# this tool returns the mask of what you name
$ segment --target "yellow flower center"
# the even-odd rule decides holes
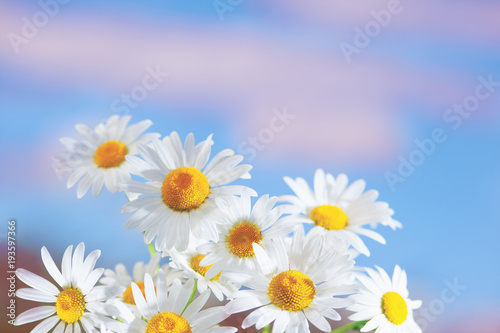
[[[395,325],[400,325],[405,322],[408,314],[407,304],[406,303],[401,295],[395,292],[388,292],[383,295],[381,303],[382,312],[391,323]]]
[[[191,327],[188,321],[181,316],[175,313],[169,312],[163,312],[157,314],[151,318],[146,327],[145,333],[192,333]]]
[[[210,192],[210,185],[205,175],[198,169],[191,167],[180,167],[170,172],[165,178],[162,187],[162,195],[164,203],[173,210],[183,212],[187,211],[188,212],[201,206],[208,197]]]
[[[125,291],[122,295],[124,302],[129,304],[136,305],[133,295],[132,288],[131,284]],[[145,285],[143,281],[139,281],[141,282],[136,282],[137,287],[138,286],[142,293],[145,298]]]
[[[128,153],[128,149],[121,141],[109,141],[99,146],[96,151],[94,155],[94,161],[98,167],[103,168],[108,168],[117,167],[121,165],[125,161],[125,157]]]
[[[252,244],[255,243],[260,244],[263,237],[261,233],[261,229],[256,225],[252,223],[248,222],[242,222],[235,225],[229,232],[226,238],[226,241],[229,251],[234,255],[241,258],[248,257],[252,257],[255,255]]]
[[[302,310],[309,306],[313,300],[316,292],[313,281],[305,274],[299,271],[289,270],[290,271],[285,271],[275,276],[271,281],[268,288],[268,295],[274,305],[286,311],[294,312]]]
[[[192,257],[190,261],[191,268],[196,272],[204,277],[212,265],[206,266],[200,266],[201,259],[202,260],[207,256],[205,255],[200,254]],[[211,279],[211,281],[217,281],[219,280],[221,276],[221,272],[219,272],[216,276]]]
[[[82,318],[86,305],[85,301],[84,296],[80,290],[76,288],[67,288],[60,292],[57,297],[56,304],[56,309],[58,317],[64,322],[68,324],[73,324],[77,322]]]
[[[336,230],[345,229],[348,224],[348,218],[342,209],[337,206],[327,205],[323,205],[317,207],[312,210],[310,214],[310,218],[314,221],[316,226],[320,226],[328,230]]]

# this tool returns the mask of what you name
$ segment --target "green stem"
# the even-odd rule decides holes
[[[270,327],[272,326],[268,325],[267,326],[263,328],[262,333],[269,333],[271,332]]]
[[[195,279],[195,282],[192,291],[191,295],[188,302],[182,312],[181,315],[182,317],[182,315],[187,308],[194,300],[196,291],[197,291],[197,279]]]
[[[359,322],[354,322],[352,323],[336,329],[331,332],[332,333],[341,333],[346,332],[350,330],[360,331],[365,325],[368,322],[366,321],[357,321]]]
[[[148,249],[151,256],[153,256],[157,253],[153,244],[154,243],[150,243],[149,245],[148,243]]]

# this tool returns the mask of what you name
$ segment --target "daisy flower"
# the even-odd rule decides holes
[[[364,192],[366,184],[363,180],[359,180],[348,186],[348,177],[344,174],[340,174],[336,179],[330,174],[326,174],[319,168],[314,175],[314,190],[310,188],[306,181],[302,178],[293,179],[285,177],[285,181],[294,192],[296,196],[288,195],[280,197],[280,201],[289,202],[294,206],[296,211],[289,219],[298,223],[305,223],[314,225],[312,232],[321,232],[337,239],[345,239],[352,245],[354,249],[369,257],[370,252],[359,235],[367,236],[380,243],[385,244],[385,239],[379,234],[372,230],[361,227],[368,224],[374,227],[379,223],[383,225],[390,226],[393,230],[402,226],[399,222],[392,219],[394,212],[386,202],[376,201],[379,195],[377,191],[371,190]]]
[[[36,326],[32,332],[42,333],[48,332],[54,328],[54,333],[71,332],[79,333],[83,330],[88,333],[98,331],[94,328],[104,324],[108,328],[114,330],[123,329],[122,324],[111,319],[107,315],[113,316],[115,309],[103,302],[123,292],[124,288],[118,287],[94,286],[104,272],[104,268],[93,269],[100,254],[100,250],[92,251],[84,260],[85,245],[80,242],[72,256],[73,246],[69,246],[64,253],[61,266],[62,270],[59,270],[45,247],[41,251],[42,260],[48,272],[60,287],[57,287],[47,280],[22,268],[17,270],[16,274],[19,279],[32,288],[23,288],[16,291],[17,297],[29,300],[46,303],[53,303],[53,305],[41,306],[25,311],[16,318],[15,325],[20,325],[44,319],[41,323]]]
[[[283,205],[275,207],[278,197],[261,196],[252,208],[250,196],[230,196],[223,198],[217,198],[218,213],[216,218],[220,223],[218,227],[220,238],[218,242],[209,242],[197,248],[203,253],[209,253],[201,262],[202,266],[211,266],[207,273],[206,277],[211,278],[222,271],[228,269],[232,271],[253,271],[257,269],[256,258],[253,245],[266,249],[271,239],[278,237],[285,237],[294,230],[294,225],[279,220],[289,206]]]
[[[361,275],[356,276],[363,287],[359,293],[349,297],[357,303],[346,309],[356,313],[348,318],[354,321],[369,320],[360,332],[368,332],[376,329],[376,333],[397,333],[401,332],[410,333],[421,333],[422,331],[415,322],[413,316],[413,310],[418,309],[422,303],[421,301],[413,301],[408,298],[409,294],[407,287],[407,277],[406,272],[396,265],[393,274],[392,281],[386,272],[378,266],[377,271],[367,268],[366,270],[369,276]]]
[[[194,134],[189,134],[183,146],[178,134],[174,132],[162,140],[153,140],[151,146],[144,146],[139,150],[143,160],[136,157],[127,157],[127,161],[131,163],[140,173],[142,177],[150,181],[146,183],[135,181],[128,181],[121,185],[122,190],[128,191],[139,194],[152,194],[153,196],[141,197],[132,201],[123,207],[122,213],[134,213],[128,220],[125,226],[129,229],[138,228],[138,232],[144,232],[144,242],[149,245],[156,236],[155,245],[157,251],[168,251],[175,248],[179,251],[185,250],[189,245],[191,231],[196,238],[218,240],[218,234],[216,228],[216,222],[210,217],[216,208],[213,198],[228,195],[240,195],[246,193],[257,195],[254,191],[244,186],[226,184],[241,178],[248,179],[252,166],[247,164],[237,165],[243,160],[243,156],[237,155],[231,150],[227,149],[215,155],[209,163],[212,141],[211,135],[204,141],[195,145]]]
[[[173,250],[169,252],[171,260],[169,264],[172,268],[170,269],[182,270],[186,279],[196,279],[198,292],[202,293],[209,288],[217,298],[220,301],[239,289],[233,282],[224,277],[221,277],[220,271],[209,278],[206,276],[211,265],[203,266],[199,263],[207,256],[196,250],[198,242],[191,244],[187,251],[181,252],[175,251]]]
[[[66,147],[66,151],[53,157],[58,163],[57,172],[71,172],[67,182],[67,187],[71,188],[80,180],[77,191],[77,198],[83,197],[92,186],[92,193],[96,197],[100,194],[104,184],[111,193],[116,193],[120,182],[131,179],[130,173],[135,172],[125,157],[138,154],[138,147],[149,142],[154,138],[161,136],[155,133],[141,134],[153,124],[150,120],[145,120],[131,126],[127,127],[130,116],[121,117],[114,115],[104,124],[97,125],[94,129],[82,124],[76,125],[76,130],[82,135],[83,139],[77,140],[70,138],[63,138],[59,140]]]
[[[150,275],[156,282],[157,270],[158,270],[161,257],[161,253],[157,253],[152,256],[148,264],[146,266],[143,262],[139,262],[134,265],[132,277],[128,272],[125,266],[121,264],[116,265],[115,270],[106,269],[103,276],[100,281],[100,283],[110,286],[122,286],[125,290],[122,295],[119,295],[116,299],[122,301],[129,306],[134,312],[136,309],[131,287],[131,282],[135,282],[144,294],[144,278],[146,273]],[[170,287],[174,279],[182,277],[183,272],[165,265],[164,269],[167,273],[167,286]]]
[[[273,322],[273,333],[292,332],[310,333],[309,322],[322,331],[329,333],[332,329],[327,319],[340,320],[340,315],[333,309],[343,308],[353,303],[349,299],[336,297],[351,294],[357,290],[353,283],[353,276],[351,272],[354,262],[348,258],[347,247],[339,251],[333,250],[321,257],[315,256],[320,252],[324,237],[305,239],[303,229],[299,228],[294,235],[289,253],[287,251],[283,242],[280,238],[273,240],[275,247],[270,250],[268,255],[258,247],[254,246],[260,269],[247,275],[240,273],[228,273],[235,281],[240,281],[251,290],[236,291],[231,297],[233,298],[226,306],[226,312],[233,314],[257,308],[246,317],[242,324],[242,328],[248,328],[254,324],[258,330]]]
[[[167,291],[166,280],[162,269],[158,274],[158,282],[156,288],[156,292],[151,276],[146,273],[145,282],[145,298],[137,285],[132,283],[133,295],[141,316],[136,317],[129,326],[127,332],[130,333],[162,332],[167,333],[234,333],[238,329],[231,327],[214,327],[229,316],[224,312],[222,306],[214,307],[202,310],[208,299],[210,294],[210,290],[207,290],[195,299],[188,305],[194,285],[194,280],[190,279],[183,286],[177,278],[174,282],[170,292]]]

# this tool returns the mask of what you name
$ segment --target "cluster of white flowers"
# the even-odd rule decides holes
[[[238,179],[249,179],[252,166],[241,163],[244,157],[227,148],[211,158],[212,136],[197,144],[192,133],[183,142],[175,131],[161,140],[158,133],[141,134],[153,123],[146,121],[127,127],[130,117],[114,117],[92,129],[84,125],[75,126],[83,137],[80,141],[67,138],[61,140],[68,150],[57,156],[63,171],[69,171],[68,188],[79,182],[76,196],[81,197],[91,188],[94,196],[98,196],[105,185],[110,192],[123,191],[129,200],[121,212],[131,214],[125,225],[144,234],[144,242],[149,245],[152,255],[149,264],[136,263],[131,276],[123,264],[118,264],[114,270],[95,267],[100,251],[93,251],[85,258],[85,244],[68,247],[58,268],[46,248],[42,248],[42,262],[58,286],[24,269],[17,269],[18,278],[30,287],[17,290],[17,297],[50,304],[28,310],[17,317],[16,325],[42,320],[31,332],[79,333],[83,332],[192,333],[235,333],[239,329],[220,324],[232,314],[250,311],[241,324],[242,329],[250,327],[276,333],[310,333],[310,324],[324,332],[343,332],[350,328],[364,332],[413,333],[422,331],[413,320],[413,311],[422,303],[408,298],[406,273],[397,265],[392,278],[381,268],[372,269],[355,266],[355,258],[361,254],[368,256],[370,252],[360,236],[366,236],[385,245],[384,237],[372,230],[378,223],[395,229],[400,227],[387,203],[378,201],[378,191],[365,189],[365,182],[359,179],[350,185],[344,173],[336,177],[321,170],[315,171],[313,188],[302,178],[284,178],[294,194],[272,197],[266,194],[252,201],[258,194],[249,187],[229,184]],[[332,327],[332,322],[341,320],[338,308],[350,311],[348,327]],[[211,293],[221,302],[220,306],[206,306]],[[160,265],[161,257],[169,257],[167,264]]]

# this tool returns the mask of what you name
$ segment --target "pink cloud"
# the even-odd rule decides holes
[[[486,305],[480,309],[471,309],[467,314],[467,315],[452,319],[447,320],[434,329],[430,333],[436,332],[443,333],[451,332],[458,333],[468,333],[472,332],[491,333],[495,333],[500,332],[500,319],[498,316],[498,305],[493,305]]]
[[[294,156],[298,153],[318,159],[337,160],[353,163],[368,160],[379,161],[396,156],[406,135],[399,129],[405,116],[402,111],[404,100],[419,101],[422,105],[422,112],[439,121],[445,108],[469,94],[476,78],[457,72],[437,72],[433,69],[416,69],[389,59],[361,57],[349,65],[344,59],[309,48],[301,47],[299,41],[293,43],[279,42],[261,30],[244,29],[230,30],[220,26],[191,25],[187,30],[184,23],[168,23],[153,28],[112,17],[60,12],[28,45],[22,45],[19,54],[14,53],[9,44],[0,44],[2,62],[23,76],[48,86],[98,91],[110,95],[110,101],[141,83],[147,66],[157,67],[170,73],[169,78],[148,96],[148,101],[185,109],[210,106],[233,119],[244,119],[236,123],[235,140],[240,141],[260,130],[269,120],[269,110],[286,106],[301,119],[292,124],[271,144],[265,153]],[[26,14],[11,6],[0,5],[5,18],[0,24],[1,31],[19,31],[20,17]],[[344,8],[344,14],[363,11],[350,5]],[[327,13],[335,8],[320,7]],[[337,11],[332,17],[341,16]]]
[[[497,32],[500,28],[500,22],[498,18],[500,11],[500,3],[491,1],[467,1],[451,2],[444,0],[422,0],[418,1],[408,0],[375,0],[363,2],[357,1],[333,1],[313,0],[305,2],[298,0],[279,0],[275,1],[258,1],[260,7],[284,15],[288,15],[312,25],[328,26],[343,29],[347,27],[351,30],[357,25],[363,25],[373,18],[370,14],[371,10],[379,11],[387,8],[390,2],[400,2],[401,13],[393,18],[393,23],[386,29],[392,31],[412,31],[418,35],[426,35],[434,37],[437,35],[444,36],[453,40],[467,41],[473,45],[479,43],[489,43],[493,46],[500,40],[500,36]]]

